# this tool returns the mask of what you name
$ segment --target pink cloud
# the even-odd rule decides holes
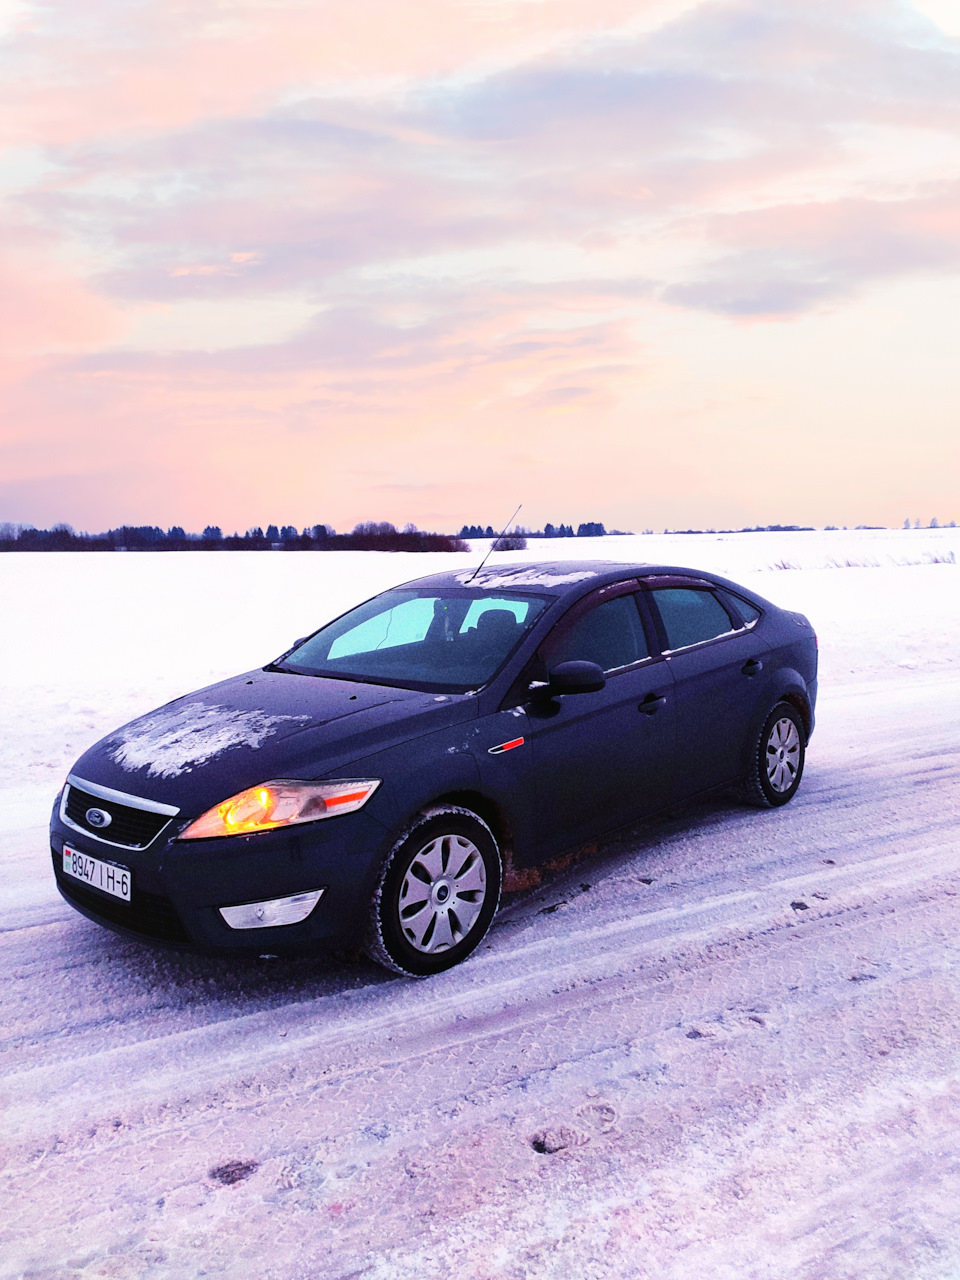
[[[423,0],[413,7],[373,0],[355,0],[350,5],[293,6],[205,0],[181,8],[157,0],[125,9],[112,6],[100,10],[88,0],[67,11],[37,18],[13,42],[12,66],[21,72],[8,80],[6,107],[0,97],[1,136],[18,143],[43,141],[56,145],[105,136],[181,128],[199,117],[224,117],[264,110],[293,87],[449,75],[472,63],[507,62],[564,45],[649,13],[652,19],[688,8],[690,3],[665,4],[662,0],[553,0],[549,6],[512,0],[491,6]]]
[[[958,181],[933,194],[898,200],[850,199],[771,208],[715,217],[706,230],[718,253],[713,262],[705,264],[700,278],[670,286],[664,293],[669,301],[734,315],[759,316],[794,315],[820,303],[831,303],[883,280],[918,273],[954,271],[960,266],[960,185]]]

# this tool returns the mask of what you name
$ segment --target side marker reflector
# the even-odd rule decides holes
[[[500,754],[524,745],[524,740],[523,736],[488,749],[488,753],[493,754]]]

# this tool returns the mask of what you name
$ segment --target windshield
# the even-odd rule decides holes
[[[439,692],[464,692],[481,687],[494,676],[548,602],[544,597],[508,592],[498,594],[470,589],[408,589],[388,591],[329,624],[289,653],[279,666],[294,672]]]

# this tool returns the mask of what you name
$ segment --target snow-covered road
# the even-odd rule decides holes
[[[719,801],[633,832],[506,907],[477,960],[425,985],[392,979],[365,965],[263,962],[242,966],[165,955],[114,939],[53,902],[1,936],[6,1163],[0,1201],[17,1209],[5,1231],[3,1275],[306,1277],[728,1277],[948,1277],[960,1268],[960,1009],[960,680],[953,676],[863,688],[825,699],[803,791],[789,809],[762,814]]]
[[[0,1278],[154,1280],[308,1280],[621,1280],[955,1280],[960,1268],[960,676],[943,662],[825,685],[802,791],[787,809],[761,813],[720,798],[625,833],[526,894],[509,897],[480,953],[463,967],[424,983],[396,979],[363,962],[230,962],[169,954],[117,939],[71,912],[46,879],[45,833],[26,804],[23,828],[0,834],[8,904],[0,933],[0,1083],[4,1160],[0,1192]]]

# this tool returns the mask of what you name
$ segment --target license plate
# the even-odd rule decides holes
[[[129,902],[131,898],[131,874],[127,867],[97,859],[63,845],[63,872],[104,892]]]

